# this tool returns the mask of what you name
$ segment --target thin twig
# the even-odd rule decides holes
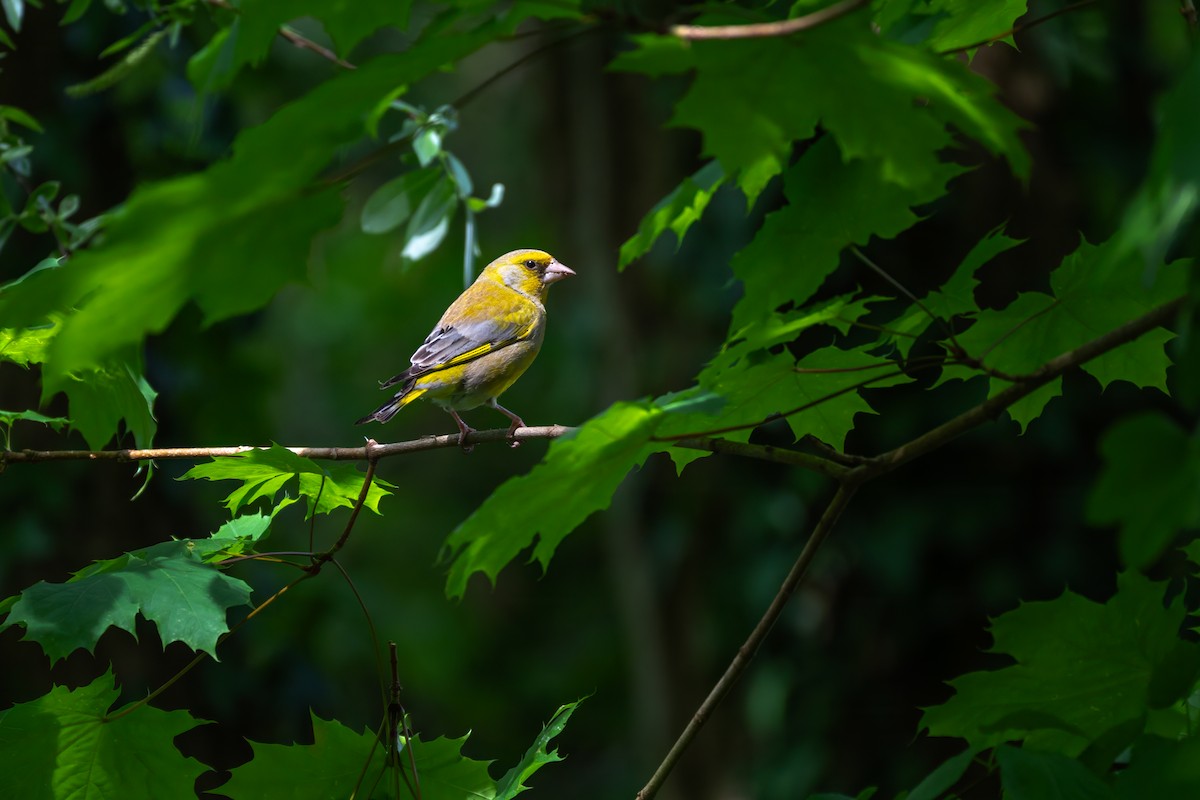
[[[753,444],[718,438],[690,438],[672,442],[676,446],[690,449],[703,450],[719,454],[754,458],[815,471],[839,480],[845,477],[849,470],[832,459],[814,455],[800,451],[768,445]]]
[[[1062,301],[1056,298],[1045,307],[1024,318],[1014,325],[1000,336],[987,347],[979,357],[981,360],[987,357],[994,350],[1023,327],[1059,305]]]
[[[766,23],[754,23],[742,25],[711,26],[677,25],[671,26],[668,31],[672,35],[687,40],[725,40],[755,38],[780,37],[815,28],[839,18],[867,5],[870,0],[843,0],[830,6],[800,17]]]
[[[858,455],[844,453],[827,444],[811,434],[807,434],[802,438],[803,443],[819,451],[825,458],[845,467],[853,467],[867,462],[870,458]]]
[[[482,92],[494,84],[530,61],[582,35],[603,30],[603,28],[594,26],[585,26],[569,32],[560,37],[533,49],[493,73],[449,104],[457,109],[469,103]],[[537,33],[545,33],[546,29],[540,29]]]
[[[352,70],[357,69],[355,65],[341,58],[331,50],[313,41],[286,25],[281,25],[277,32],[279,36],[294,45],[302,49],[306,49],[317,54],[344,69]],[[233,5],[227,0],[203,0],[210,5],[237,14],[241,14],[241,9]]]
[[[949,342],[948,349],[956,361],[979,370],[991,376],[1010,382],[1021,382],[1025,377],[1010,374],[985,365],[983,360],[996,342],[980,357],[972,357],[961,345],[948,321],[936,314],[902,284],[870,259],[856,246],[852,244],[849,248],[853,254],[869,268],[886,281],[926,314],[933,322],[941,327]]]
[[[359,515],[369,495],[379,459],[373,453],[373,442],[369,441],[366,449],[368,453],[368,463],[360,493],[352,509],[343,532],[336,542],[328,549],[317,556],[309,567],[310,574],[315,575],[319,573],[323,565],[332,559],[337,552],[346,544]]]
[[[331,50],[305,37],[287,25],[283,25],[278,30],[278,35],[301,49],[306,49],[319,55],[344,69],[351,70],[358,69],[355,65],[343,59]]]
[[[1193,0],[1181,0],[1180,6],[1180,13],[1192,28],[1196,28],[1198,24],[1198,12]]]
[[[933,322],[941,327],[954,347],[961,353],[962,349],[958,344],[953,331],[946,320],[935,314],[905,286],[869,258],[855,245],[851,244],[849,248],[852,254],[870,269],[882,278],[924,312]]]
[[[408,137],[388,142],[360,157],[351,163],[342,167],[336,172],[322,179],[322,184],[328,186],[338,185],[356,176],[374,164],[391,154],[404,151],[412,145]],[[520,57],[510,64],[485,78],[479,85],[469,90],[449,105],[458,108],[476,97],[483,89],[492,85],[501,78],[521,66],[533,57],[538,56],[582,33],[598,29],[592,28],[583,28],[536,49]],[[544,33],[545,29],[537,29],[536,34]],[[515,39],[524,36],[518,34],[510,38]]]
[[[317,494],[313,500],[311,506],[312,510],[310,518],[309,533],[309,548],[310,552],[315,552],[315,524],[317,516],[317,511],[327,477],[323,471]]]
[[[865,387],[882,380],[909,374],[904,368],[897,370],[868,378],[853,384],[846,386],[786,411],[769,415],[763,419],[700,431],[649,437],[650,441],[665,442],[672,442],[683,440],[705,439],[712,436],[737,431],[754,429],[763,425],[793,416],[841,396]],[[917,369],[934,365],[918,365]]]
[[[819,549],[830,533],[858,487],[854,480],[849,479],[841,483],[805,545],[766,611],[742,646],[647,783],[636,795],[637,800],[649,800],[653,798],[681,756],[752,660],[799,584]]]
[[[396,770],[402,778],[411,795],[420,800],[421,796],[420,780],[412,745],[413,734],[408,724],[407,713],[399,697],[403,687],[399,679],[397,644],[393,641],[389,641],[391,672],[392,678],[389,690],[389,701],[387,705],[387,723],[389,740],[388,747],[397,748],[401,733],[404,737],[405,748],[413,778],[411,784],[401,765],[398,753],[392,750]],[[398,798],[398,785],[396,791]]]

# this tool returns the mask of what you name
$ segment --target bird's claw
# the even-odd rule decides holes
[[[506,434],[510,448],[516,448],[520,446],[521,442],[515,439],[515,435],[518,428],[525,427],[523,421],[515,421],[508,429]]]

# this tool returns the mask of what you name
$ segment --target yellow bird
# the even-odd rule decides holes
[[[547,253],[536,249],[521,249],[504,254],[486,266],[477,279],[451,304],[427,338],[410,358],[411,367],[382,383],[381,388],[401,384],[393,398],[355,424],[389,421],[404,405],[424,397],[450,413],[460,430],[459,443],[467,453],[466,436],[473,431],[457,413],[487,404],[510,418],[509,437],[526,424],[519,416],[499,404],[496,399],[526,371],[541,348],[546,324],[545,299],[549,285],[576,273]]]

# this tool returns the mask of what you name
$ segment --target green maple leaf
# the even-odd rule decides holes
[[[1025,292],[1004,309],[980,311],[973,326],[956,338],[967,353],[993,368],[1014,376],[1027,375],[1051,359],[1088,342],[1184,293],[1187,276],[1186,264],[1180,261],[1149,274],[1139,259],[1127,257],[1117,262],[1108,257],[1108,245],[1096,246],[1084,243],[1050,275],[1051,293]],[[1170,363],[1163,346],[1174,334],[1158,328],[1082,365],[1082,369],[1099,380],[1102,388],[1115,380],[1126,380],[1140,387],[1151,387],[1166,391],[1166,371]],[[1039,415],[1048,400],[1061,393],[1061,379],[1057,379],[1007,409],[1022,428]],[[946,368],[940,381],[975,377],[978,373],[968,366],[955,366]],[[1012,385],[1003,378],[991,377],[989,397]]]
[[[232,797],[265,800],[299,800],[354,796],[357,788],[365,796],[365,787],[372,785],[384,764],[383,752],[374,733],[367,731],[359,733],[335,721],[325,721],[313,714],[313,743],[288,745],[250,742],[255,756],[249,762],[232,770],[232,777],[219,791]],[[489,800],[495,796],[495,785],[487,770],[487,763],[463,757],[461,751],[466,736],[458,739],[439,738],[427,743],[415,736],[406,743],[415,761],[423,800]],[[378,797],[393,798],[390,778],[378,783]],[[409,769],[408,753],[402,752],[399,759],[405,770]]]
[[[8,615],[2,627],[21,625],[25,630],[25,639],[36,641],[54,662],[80,648],[91,651],[102,634],[114,627],[133,634],[138,613],[156,625],[164,645],[177,640],[194,649],[214,656],[217,640],[228,630],[226,615],[229,608],[249,604],[250,586],[203,562],[186,540],[166,542],[96,563],[74,574],[67,582],[57,584],[40,581],[6,604]]]
[[[56,685],[46,695],[0,712],[0,762],[0,796],[30,800],[48,800],[60,798],[127,798],[131,800],[194,797],[194,781],[207,768],[190,757],[184,757],[173,745],[173,739],[201,722],[182,710],[165,711],[147,705],[116,719],[104,718],[118,696],[111,672],[76,690]]]
[[[994,620],[991,629],[994,641],[991,651],[1011,656],[1017,663],[997,670],[969,673],[949,682],[956,694],[941,705],[925,709],[922,724],[933,736],[956,736],[966,739],[972,748],[982,749],[1017,739],[1035,738],[1042,747],[1074,757],[1107,731],[1121,728],[1129,742],[1140,730],[1140,721],[1151,708],[1163,708],[1190,694],[1200,663],[1200,647],[1179,637],[1186,610],[1178,597],[1168,607],[1163,605],[1164,584],[1153,583],[1136,573],[1126,572],[1119,578],[1117,594],[1103,605],[1069,592],[1051,601],[1026,603]]]
[[[365,475],[350,464],[322,465],[302,457],[279,445],[266,449],[256,449],[234,457],[217,458],[192,468],[179,479],[232,480],[240,481],[242,485],[229,494],[224,503],[233,514],[261,499],[266,499],[274,505],[277,495],[286,488],[297,488],[300,495],[309,501],[308,517],[318,513],[329,513],[340,507],[352,508],[358,500]],[[375,476],[363,506],[379,514],[378,504],[395,486]]]

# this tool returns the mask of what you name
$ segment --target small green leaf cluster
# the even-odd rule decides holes
[[[380,235],[390,233],[407,222],[401,254],[406,263],[415,262],[434,252],[444,241],[459,205],[463,207],[465,218],[464,243],[464,283],[469,283],[474,277],[473,260],[479,255],[475,214],[499,206],[504,196],[503,184],[494,184],[487,198],[473,198],[474,185],[464,163],[443,145],[444,138],[458,127],[457,114],[451,106],[443,106],[431,112],[400,99],[393,99],[370,116],[368,128],[375,133],[385,112],[392,109],[406,116],[398,131],[388,138],[389,145],[410,140],[416,167],[381,185],[367,198],[361,213],[361,228],[365,233]],[[412,159],[405,157],[401,159],[402,165]]]

